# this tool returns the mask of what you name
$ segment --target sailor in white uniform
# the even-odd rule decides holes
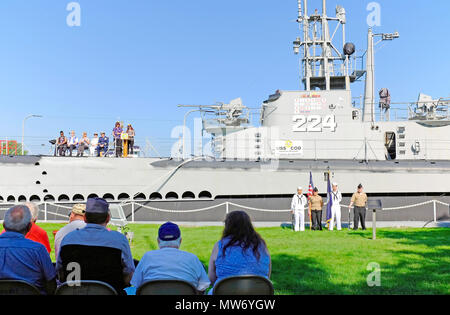
[[[307,206],[307,201],[306,197],[302,194],[302,187],[298,187],[297,190],[297,194],[294,195],[291,203],[291,207],[292,213],[294,216],[294,231],[304,231],[305,229],[305,216],[304,209],[305,211],[305,206]]]
[[[338,189],[338,184],[334,182],[332,185],[331,197],[332,199],[332,205],[331,209],[332,215],[330,223],[330,230],[332,231],[334,227],[334,223],[336,219],[337,229],[337,230],[341,231],[341,208],[340,203],[342,200],[342,195],[340,191]]]

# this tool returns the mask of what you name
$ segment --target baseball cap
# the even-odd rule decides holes
[[[72,211],[71,212],[78,215],[85,215],[86,209],[86,205],[84,204],[76,204],[72,207]]]
[[[179,227],[175,224],[171,222],[164,223],[166,224],[161,225],[158,232],[158,236],[160,240],[165,241],[171,241],[176,240],[180,237],[181,233]]]
[[[86,213],[99,213],[103,214],[109,212],[109,204],[102,198],[97,197],[93,198],[89,198],[87,201],[86,206]]]

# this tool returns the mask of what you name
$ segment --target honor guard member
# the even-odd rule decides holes
[[[101,136],[98,141],[98,145],[96,150],[97,152],[97,156],[99,157],[101,152],[103,153],[103,157],[105,155],[108,149],[109,143],[109,138],[105,136],[105,132],[101,132]]]
[[[292,200],[291,205],[292,214],[294,215],[294,231],[304,231],[305,229],[305,222],[304,209],[307,204],[307,200],[306,198],[302,193],[302,187],[298,187],[297,189],[297,193],[293,196]]]
[[[354,225],[353,229],[356,230],[358,229],[358,222],[361,221],[362,230],[366,230],[365,221],[366,211],[366,207],[368,199],[367,195],[363,192],[363,188],[362,184],[359,184],[357,188],[357,192],[354,193],[351,199],[351,204],[350,202],[349,208],[351,208],[354,204]]]
[[[340,191],[338,189],[338,184],[334,182],[333,184],[332,182],[332,189],[331,193],[332,205],[331,209],[332,215],[330,223],[330,228],[331,232],[334,228],[334,224],[336,219],[337,230],[341,231],[341,208],[340,203],[342,200],[342,195]]]
[[[322,230],[322,215],[323,201],[322,197],[318,194],[318,189],[316,186],[313,191],[313,195],[309,198],[309,213],[311,214],[312,222],[312,230]]]

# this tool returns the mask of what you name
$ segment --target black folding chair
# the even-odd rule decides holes
[[[225,278],[219,281],[215,286],[213,290],[213,295],[264,295],[274,295],[274,289],[271,281],[264,277],[252,275],[243,275],[241,276],[236,276]]]
[[[71,281],[63,283],[60,287],[57,288],[55,295],[117,295],[117,291],[111,286],[105,282],[89,280],[82,280],[80,281]]]
[[[25,281],[21,280],[0,280],[0,295],[42,295],[37,287]]]
[[[148,281],[142,284],[136,291],[136,295],[196,295],[199,293],[194,286],[190,283],[185,281],[179,280],[151,280],[153,281]]]
[[[60,269],[59,280],[66,283],[68,275],[72,272],[72,268],[67,268],[68,264],[75,262],[79,264],[80,278],[74,280],[84,280],[105,282],[114,288],[117,293],[122,294],[126,294],[123,290],[126,286],[124,282],[122,261],[120,249],[108,247],[79,245],[64,245],[60,251],[60,256],[62,261],[62,265]]]

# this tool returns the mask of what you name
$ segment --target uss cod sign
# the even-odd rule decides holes
[[[293,154],[298,155],[303,155],[304,152],[303,141],[297,141],[283,140],[281,141],[275,141],[274,146],[273,152],[276,156],[285,155],[289,155]]]

